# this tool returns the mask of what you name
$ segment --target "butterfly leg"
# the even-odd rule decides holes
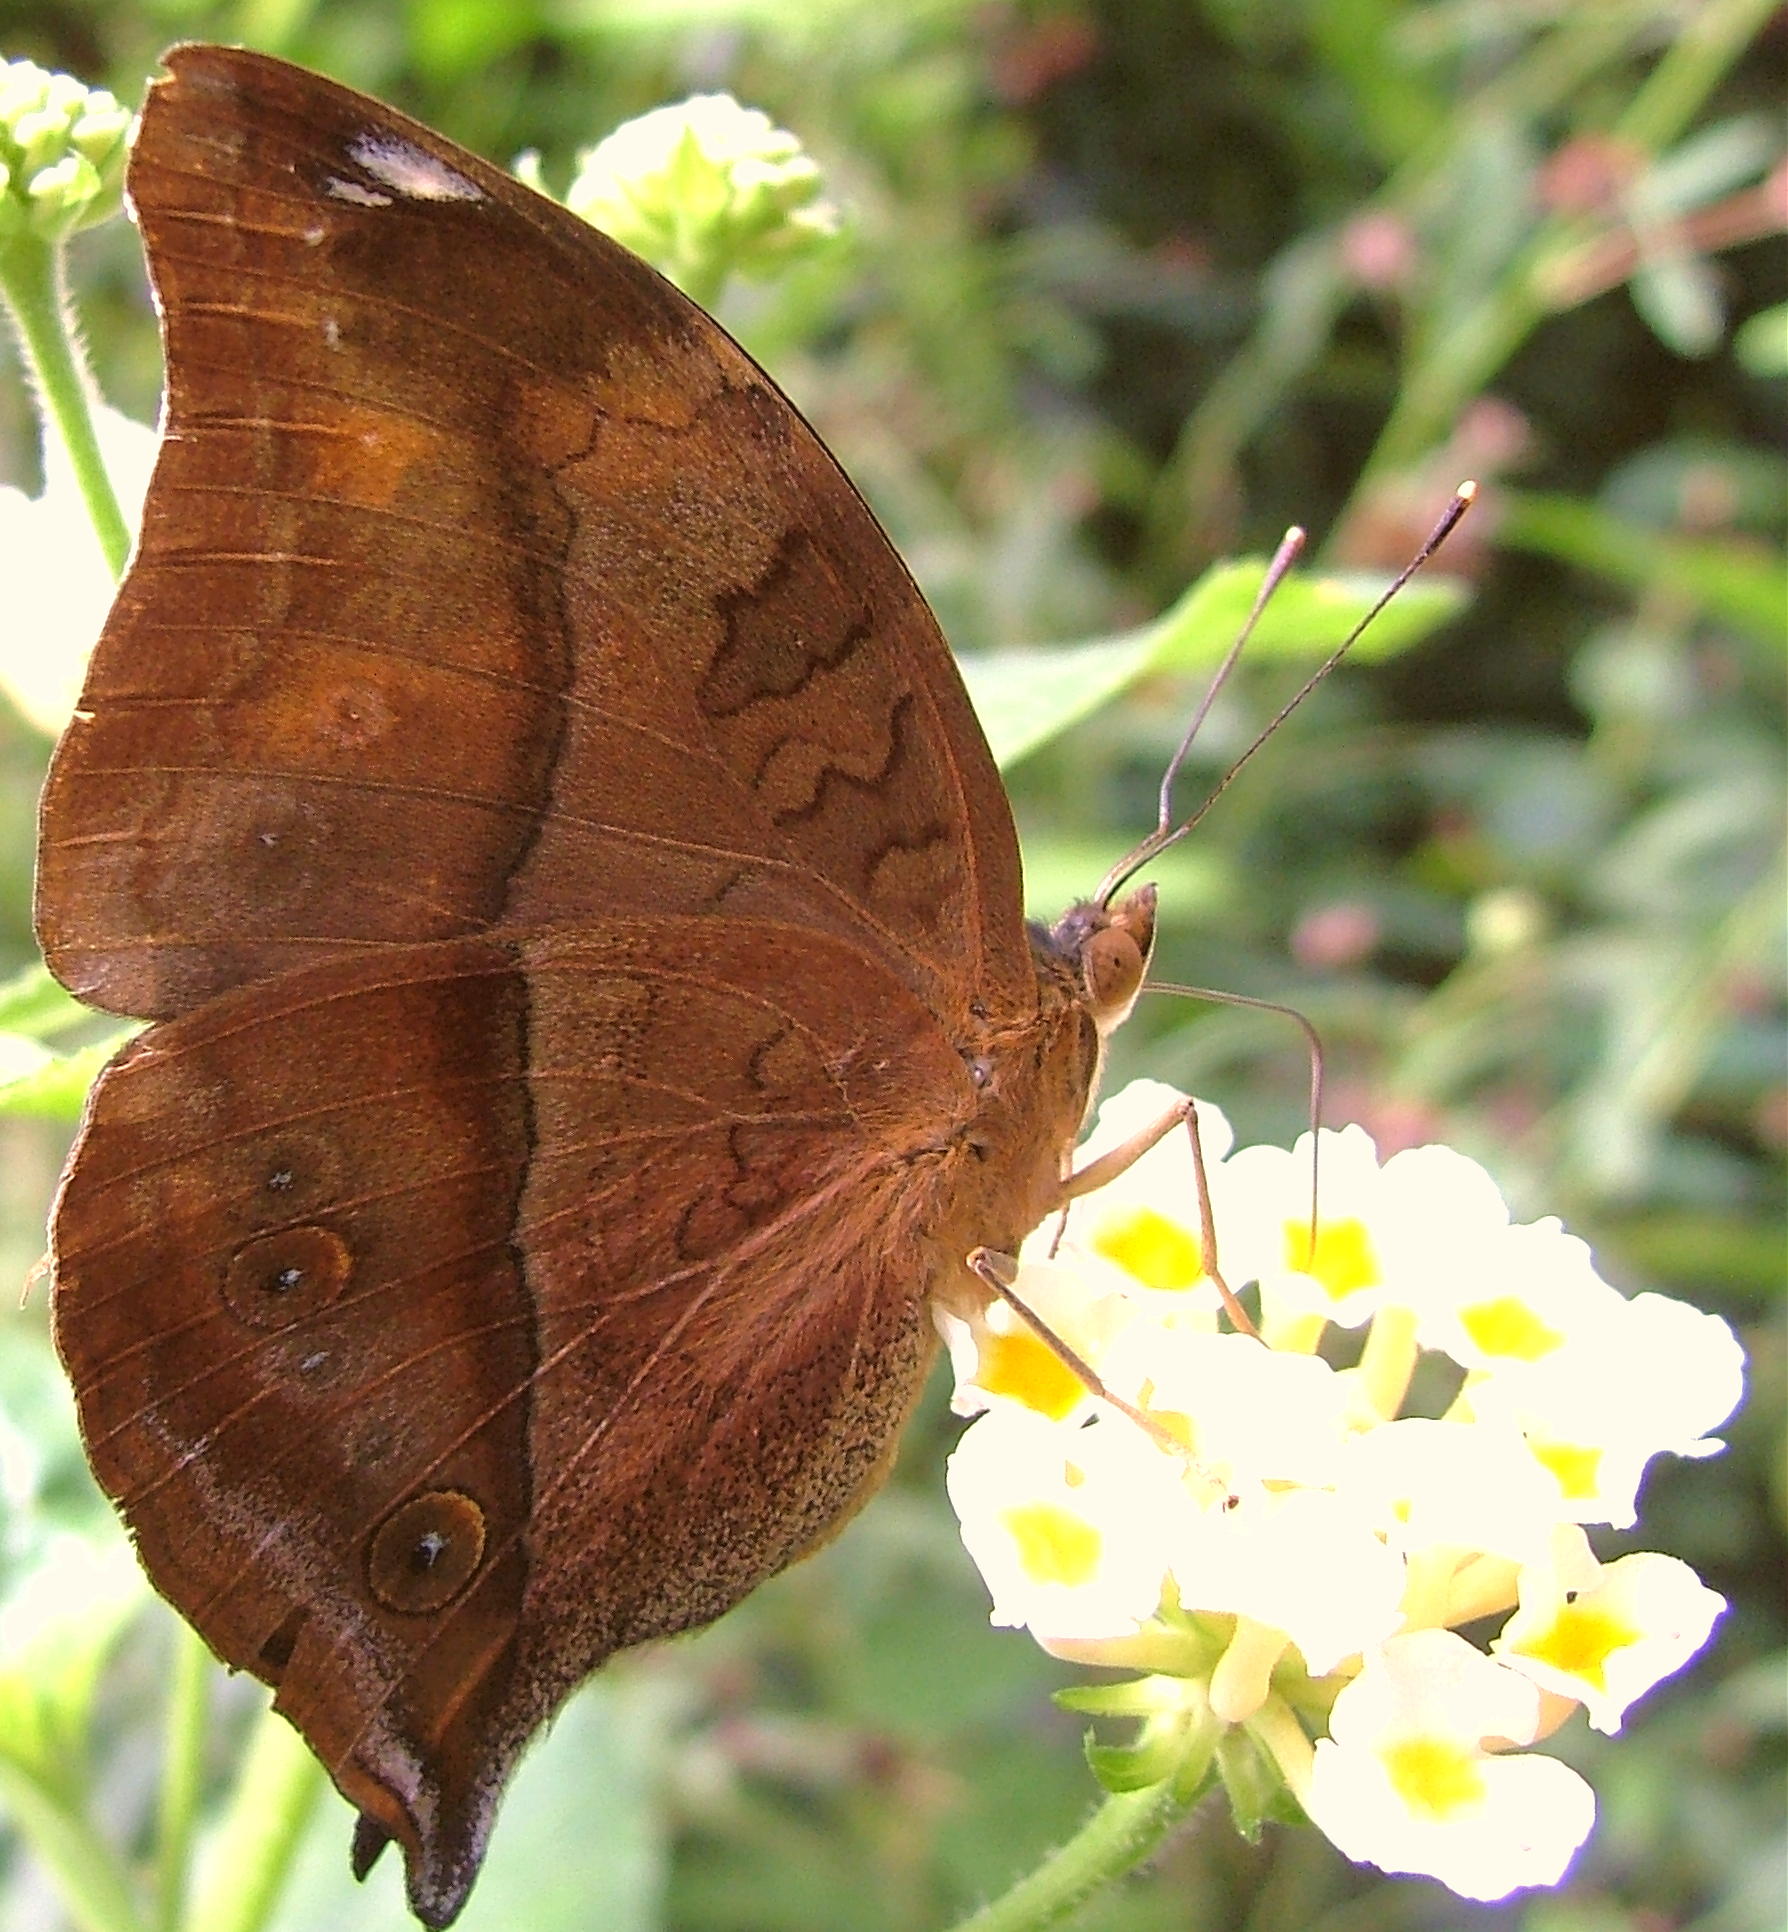
[[[1185,1098],[1154,1122],[1094,1159],[1070,1175],[1065,1185],[1065,1198],[1070,1201],[1104,1186],[1121,1175],[1183,1123],[1194,1123],[1196,1116],[1195,1102]],[[1195,1125],[1192,1130],[1195,1148],[1197,1144]]]
[[[1185,1456],[1185,1445],[1143,1410],[1111,1390],[1090,1363],[1014,1292],[1019,1266],[1014,1257],[980,1246],[967,1256],[968,1267],[1029,1327],[1034,1334],[1094,1395],[1133,1422],[1169,1455]]]
[[[1216,1286],[1224,1308],[1238,1332],[1257,1335],[1255,1324],[1219,1271],[1217,1239],[1195,1102],[1188,1097],[1167,1110],[1160,1118],[1071,1174],[1065,1186],[1064,1217],[1068,1203],[1109,1183],[1123,1173],[1183,1123],[1186,1129],[1195,1169],[1200,1227],[1200,1251],[1204,1273]]]

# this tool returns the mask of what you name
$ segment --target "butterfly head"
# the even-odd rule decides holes
[[[1157,892],[1153,885],[1143,886],[1112,906],[1086,900],[1071,907],[1047,933],[1047,948],[1074,969],[1082,997],[1103,1042],[1127,1018],[1144,983],[1154,943]]]

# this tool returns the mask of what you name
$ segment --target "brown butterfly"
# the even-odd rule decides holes
[[[1009,1250],[1060,1202],[1106,1034],[1139,990],[1153,931],[1153,892],[1077,906],[1050,932],[1025,927],[1013,820],[940,630],[866,506],[792,405],[712,321],[627,251],[456,146],[373,101],[268,57],[197,45],[174,52],[143,113],[128,180],[166,330],[167,422],[140,541],[44,795],[37,919],[56,976],[93,1005],[151,1021],[97,1084],[53,1214],[56,1325],[90,1455],[156,1583],[226,1661],[264,1678],[358,1812],[356,1871],[398,1840],[416,1915],[441,1927],[463,1907],[516,1756],[571,1689],[616,1649],[711,1620],[828,1534],[880,1481],[933,1351],[932,1307],[984,1304],[971,1249]]]

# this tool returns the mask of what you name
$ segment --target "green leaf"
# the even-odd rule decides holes
[[[124,1866],[82,1811],[58,1803],[45,1788],[23,1774],[10,1761],[0,1757],[0,1803],[10,1815],[19,1835],[53,1879],[67,1917],[85,1932],[138,1932],[142,1924]]]
[[[1511,493],[1505,497],[1497,537],[1501,547],[1547,555],[1607,577],[1635,591],[1666,583],[1674,595],[1693,597],[1707,613],[1772,651],[1779,651],[1783,640],[1782,559],[1751,543],[1681,537],[1640,522],[1624,519],[1597,505],[1564,495]]]
[[[1164,1726],[1131,1746],[1101,1745],[1089,1731],[1084,1742],[1085,1759],[1099,1783],[1108,1793],[1134,1792],[1160,1785],[1172,1776],[1183,1754],[1184,1740],[1176,1728]]]
[[[102,1069],[130,1035],[128,1030],[111,1036],[106,1040],[57,1057],[16,1036],[0,1035],[0,1115],[70,1121],[78,1120],[88,1091]]]
[[[962,670],[997,763],[1004,769],[1101,706],[1151,670],[1214,668],[1247,622],[1266,568],[1263,559],[1226,561],[1210,568],[1160,619],[1127,634],[1054,649],[1026,649],[964,659]],[[1359,574],[1296,573],[1282,581],[1249,639],[1248,655],[1321,660],[1366,616],[1388,580]],[[1361,637],[1355,647],[1363,657],[1382,658],[1406,649],[1456,614],[1467,601],[1467,589],[1455,580],[1430,575],[1407,585]]]
[[[83,1788],[85,1739],[94,1691],[102,1668],[127,1619],[147,1600],[148,1586],[127,1543],[121,1538],[92,1539],[65,1532],[50,1539],[0,1607],[0,1759],[67,1803],[78,1800]]]
[[[0,1115],[73,1121],[78,1118],[87,1091],[100,1069],[129,1035],[128,1030],[113,1030],[102,1041],[59,1055],[42,1043],[72,1027],[92,1024],[99,1016],[76,1000],[39,963],[0,985]]]
[[[74,999],[40,962],[0,984],[0,1031],[39,1040],[92,1017],[92,1010]]]
[[[1634,190],[1641,218],[1681,217],[1704,209],[1764,175],[1777,157],[1778,137],[1771,116],[1747,112],[1696,130],[1648,168]]]
[[[997,763],[1003,769],[1057,735],[1125,689],[1152,665],[1158,644],[1152,630],[1056,650],[1020,650],[962,660],[963,675]]]
[[[1361,623],[1388,585],[1389,577],[1364,572],[1294,572],[1279,585],[1249,640],[1246,655],[1321,660]],[[1260,587],[1265,563],[1252,559],[1222,563],[1209,570],[1161,621],[1160,663],[1178,668],[1214,666],[1241,630]],[[1470,600],[1469,586],[1445,575],[1426,574],[1407,583],[1352,647],[1363,660],[1384,659],[1408,649],[1459,613]]]
[[[1725,313],[1714,268],[1704,258],[1678,249],[1663,249],[1646,254],[1628,281],[1635,308],[1658,339],[1675,353],[1689,359],[1710,355],[1721,345],[1725,331]]]
[[[1088,1715],[1118,1717],[1146,1717],[1155,1714],[1162,1704],[1159,1690],[1151,1678],[1135,1678],[1118,1682],[1077,1685],[1059,1689],[1052,1693],[1052,1699],[1060,1708]]]
[[[51,1539],[0,1608],[0,1798],[18,1834],[54,1881],[65,1911],[86,1932],[136,1932],[141,1923],[127,1873],[88,1812],[87,1740],[99,1677],[125,1624],[149,1596],[146,1582],[123,1538],[90,1539],[65,1533]]]
[[[187,1920],[191,1932],[260,1932],[280,1899],[304,1835],[304,1829],[326,1787],[322,1767],[290,1722],[269,1708],[263,1710],[238,1769],[227,1812],[206,1859],[206,1886]]]

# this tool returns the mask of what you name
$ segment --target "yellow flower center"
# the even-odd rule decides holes
[[[1149,1289],[1184,1290],[1195,1286],[1204,1276],[1199,1239],[1181,1225],[1148,1206],[1134,1205],[1110,1209],[1102,1216],[1090,1242],[1095,1252],[1119,1265]]]
[[[1157,1407],[1152,1400],[1145,1399],[1142,1405],[1150,1421],[1189,1452],[1197,1448],[1197,1432],[1193,1418],[1184,1411]]]
[[[1383,1759],[1392,1787],[1412,1811],[1437,1822],[1482,1803],[1485,1786],[1477,1753],[1453,1741],[1434,1737],[1409,1737],[1396,1742],[1383,1752]]]
[[[1102,1547],[1101,1533],[1084,1519],[1058,1505],[1046,1502],[1031,1502],[1011,1507],[1002,1513],[1003,1524],[1012,1537],[1024,1572],[1034,1583],[1076,1586],[1086,1583],[1095,1575]]]
[[[1586,1500],[1597,1496],[1602,1449],[1595,1445],[1539,1442],[1529,1438],[1529,1447],[1536,1460],[1554,1476],[1563,1498],[1569,1500]]]
[[[983,1332],[978,1337],[975,1382],[989,1394],[1013,1399],[1054,1421],[1065,1418],[1087,1393],[1083,1384],[1054,1351],[1027,1329],[1005,1333]]]
[[[1642,1633],[1635,1626],[1606,1607],[1592,1603],[1576,1602],[1562,1606],[1549,1626],[1518,1646],[1521,1653],[1575,1678],[1597,1690],[1606,1690],[1606,1663],[1613,1653],[1636,1642]]]
[[[1543,1359],[1561,1344],[1563,1335],[1543,1322],[1531,1306],[1515,1296],[1509,1295],[1461,1309],[1461,1326],[1474,1345],[1488,1357],[1531,1362]]]
[[[1355,1216],[1319,1223],[1313,1243],[1308,1220],[1283,1223],[1285,1266],[1315,1278],[1335,1302],[1353,1292],[1375,1284],[1380,1278],[1379,1264],[1367,1227]]]

